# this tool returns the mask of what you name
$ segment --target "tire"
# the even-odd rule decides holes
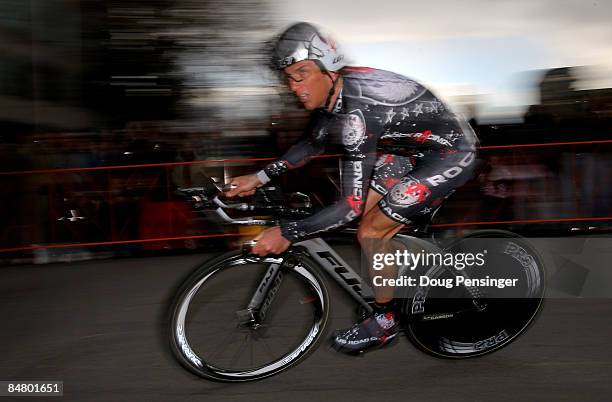
[[[277,281],[271,286],[277,288],[260,326],[239,324],[237,312],[246,309],[250,300],[271,264],[283,262],[280,258],[245,257],[238,252],[231,252],[204,264],[193,273],[180,288],[170,310],[170,343],[172,352],[178,361],[192,373],[208,379],[230,382],[241,382],[257,380],[276,374],[297,364],[317,348],[324,336],[330,308],[328,292],[323,279],[313,262],[304,258],[292,268],[283,267]]]
[[[462,269],[467,278],[482,279],[488,274],[492,278],[502,278],[517,279],[514,286],[509,286],[502,289],[495,287],[474,287],[470,290],[462,285],[451,287],[419,287],[404,302],[404,312],[408,317],[407,335],[420,350],[437,357],[458,359],[478,356],[493,352],[509,344],[528,328],[541,308],[545,290],[545,273],[542,260],[536,251],[526,240],[511,232],[489,230],[475,232],[457,241],[445,249],[445,253],[463,251],[487,245],[486,263],[482,267]],[[458,271],[453,268],[432,267],[424,275],[431,278],[454,280]]]

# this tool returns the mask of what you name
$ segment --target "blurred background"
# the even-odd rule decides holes
[[[434,3],[341,1],[187,0],[0,0],[0,181],[0,263],[40,263],[166,252],[185,252],[225,248],[252,232],[225,225],[215,216],[194,212],[190,204],[174,194],[177,187],[200,185],[204,174],[222,181],[234,175],[251,172],[283,152],[300,137],[308,117],[267,66],[266,50],[273,37],[292,21],[303,20],[319,24],[338,39],[353,63],[391,70],[421,81],[467,119],[481,138],[483,166],[478,176],[450,199],[435,223],[440,230],[471,230],[483,227],[509,228],[525,235],[564,235],[609,232],[612,218],[611,166],[612,134],[612,27],[609,23],[612,7],[610,2],[569,0],[439,2]],[[335,199],[339,188],[338,159],[332,157],[319,159],[280,180],[284,190],[309,193],[319,208]]]

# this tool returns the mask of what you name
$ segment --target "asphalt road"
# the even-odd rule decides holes
[[[60,264],[0,268],[0,380],[64,380],[64,400],[93,401],[300,401],[327,400],[331,401],[392,400],[434,401],[599,401],[612,399],[612,299],[603,297],[589,299],[568,298],[548,299],[538,319],[528,332],[508,347],[489,356],[465,361],[449,361],[436,359],[420,353],[405,338],[393,347],[373,352],[363,357],[346,357],[321,346],[308,360],[289,371],[259,382],[243,384],[225,384],[206,381],[190,374],[175,362],[169,352],[161,328],[167,301],[179,282],[205,255],[123,259]],[[332,327],[344,327],[352,322],[353,304],[335,285],[330,285],[334,302]],[[40,400],[21,396],[17,401]]]

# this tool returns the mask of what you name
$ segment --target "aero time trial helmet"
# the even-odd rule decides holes
[[[333,39],[323,36],[316,27],[308,23],[302,22],[289,26],[280,36],[274,48],[272,61],[275,68],[281,70],[291,65],[304,60],[312,60],[316,62],[323,71],[336,71],[346,66],[345,58],[342,52],[337,46]]]

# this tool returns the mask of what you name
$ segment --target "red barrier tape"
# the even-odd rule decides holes
[[[172,237],[148,239],[141,239],[120,241],[102,242],[78,243],[47,245],[36,245],[13,248],[5,249],[0,249],[0,253],[5,252],[10,252],[25,251],[39,249],[55,249],[75,247],[97,246],[141,243],[178,240],[184,240],[208,238],[238,237],[242,236],[246,236],[245,234],[235,233],[229,234],[216,234],[202,235],[188,236]]]
[[[612,143],[612,140],[594,140],[592,141],[566,142],[546,143],[522,144],[509,145],[487,146],[482,146],[479,148],[484,150],[489,149],[518,148],[533,147],[559,146],[570,145],[580,145],[597,144],[601,144]]]
[[[161,241],[183,240],[209,238],[237,237],[249,235],[236,233],[230,234],[216,234],[189,236],[173,237],[149,239],[141,239],[120,241],[104,242],[78,243],[47,245],[37,245],[13,248],[5,249],[0,249],[0,253],[9,252],[25,251],[39,249],[53,249],[75,247],[97,246],[154,242]],[[435,224],[431,227],[455,227],[481,225],[494,225],[505,224],[528,223],[541,223],[599,221],[607,221],[612,220],[612,217],[591,217],[589,218],[575,218],[553,219],[520,220],[508,221],[463,222],[444,224]]]
[[[203,165],[219,163],[240,163],[247,162],[270,161],[278,159],[274,157],[267,157],[265,158],[222,159],[200,161],[156,163],[136,165],[124,165],[106,166],[83,168],[73,168],[45,169],[21,171],[0,172],[0,176],[34,174],[48,174],[74,172],[89,171],[101,171],[106,170],[155,167],[168,167],[184,165]],[[612,140],[597,140],[595,141],[561,142],[553,143],[518,144],[512,145],[483,146],[478,149],[482,150],[516,148],[538,147],[555,146],[578,145],[601,144],[612,143]],[[326,154],[313,157],[313,159],[324,158],[331,158],[341,156],[338,154]]]
[[[589,218],[574,218],[552,219],[542,219],[520,220],[494,221],[472,222],[465,222],[442,224],[436,224],[430,225],[433,227],[447,227],[462,226],[485,225],[515,224],[518,223],[544,223],[567,222],[590,221],[605,221],[612,220],[612,217],[591,217]]]

